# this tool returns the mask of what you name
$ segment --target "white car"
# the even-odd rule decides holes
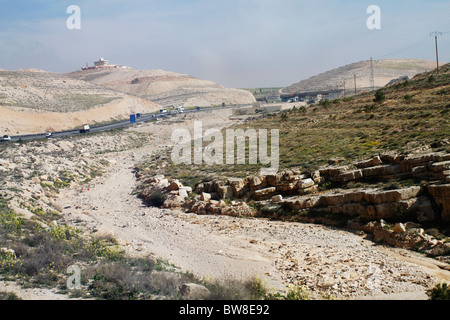
[[[11,137],[8,135],[4,135],[1,139],[0,137],[0,142],[9,142],[11,141]]]
[[[186,109],[182,106],[178,107],[177,106],[176,111],[179,113],[183,113],[185,110]]]
[[[163,114],[168,112],[167,109],[163,108],[165,109],[160,109],[160,113]]]

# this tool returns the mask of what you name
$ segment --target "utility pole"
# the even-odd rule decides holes
[[[353,74],[354,78],[354,84],[355,96],[357,94],[357,90],[356,79],[356,74]]]
[[[371,83],[372,89],[374,92],[375,88],[374,73],[373,60],[372,56],[370,59],[371,69]]]
[[[344,86],[344,97],[346,97],[346,80],[345,79],[343,84]]]
[[[434,36],[435,38],[436,57],[437,69],[437,73],[439,73],[439,63],[438,46],[438,36],[442,36],[442,32],[434,32],[430,34],[430,36]]]

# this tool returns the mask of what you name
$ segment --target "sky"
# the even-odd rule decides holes
[[[420,59],[435,60],[435,41],[429,34],[435,31],[443,32],[438,38],[440,62],[450,62],[450,0],[313,0],[77,0],[0,0],[0,68],[11,70],[33,68],[62,73],[74,71],[103,57],[112,63],[126,65],[139,70],[160,69],[188,74],[202,79],[214,81],[226,87],[244,88],[283,87],[326,71],[358,61],[373,59]],[[374,12],[366,12],[371,4],[380,7],[380,29],[369,29],[366,24]],[[80,8],[80,29],[69,29],[67,23],[75,16],[66,9],[73,4]]]

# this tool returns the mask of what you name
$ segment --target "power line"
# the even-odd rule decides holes
[[[418,42],[403,48],[393,52],[376,58],[377,60],[380,59],[385,58],[389,56],[395,55],[403,51],[413,49],[417,47],[423,46],[426,43],[431,41],[432,40],[428,37],[423,39]]]

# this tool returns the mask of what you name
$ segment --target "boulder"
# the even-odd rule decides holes
[[[368,203],[375,204],[391,203],[409,199],[417,197],[421,189],[419,186],[414,186],[408,188],[396,190],[379,191],[367,192],[364,193],[364,198]]]
[[[181,196],[174,194],[168,195],[162,206],[164,208],[180,208],[183,206],[185,198],[184,198]]]
[[[277,184],[276,189],[282,193],[289,193],[292,191],[297,189],[298,187],[298,185],[296,181],[281,181]]]
[[[271,200],[273,202],[281,202],[283,200],[283,196],[281,195],[275,195],[277,196],[273,196]]]
[[[281,173],[277,173],[279,174],[272,175],[268,175],[266,176],[266,180],[268,184],[268,185],[276,187],[280,182],[283,176]]]
[[[203,192],[202,192],[200,196],[201,201],[208,202],[211,198],[211,194]]]
[[[218,186],[216,189],[218,195],[220,199],[230,199],[234,196],[234,192],[232,186],[226,185],[224,186]]]
[[[380,155],[380,159],[384,162],[385,162],[393,164],[400,164],[401,162],[404,158],[404,156],[396,153],[391,152],[387,152]]]
[[[340,166],[338,167],[328,167],[320,169],[319,168],[319,173],[321,176],[332,177],[337,175],[342,174],[348,171],[350,167],[346,166]]]
[[[265,188],[267,185],[267,181],[266,176],[253,176],[249,178],[249,184],[250,190],[255,190]]]
[[[377,166],[383,163],[382,162],[381,157],[377,156],[373,158],[372,159],[359,162],[355,163],[355,166],[359,168],[365,168],[370,167]]]
[[[274,187],[271,187],[267,188],[255,191],[255,198],[258,200],[262,200],[270,198],[276,191],[277,189]]]
[[[210,291],[204,286],[199,284],[191,283],[186,283],[181,285],[178,289],[179,293],[184,299],[189,300],[204,300],[208,298],[210,294]]]
[[[348,182],[357,180],[363,177],[363,175],[362,170],[358,169],[360,170],[355,170],[344,173],[335,176],[330,180],[337,182],[346,183]]]
[[[312,185],[312,186],[302,189],[298,189],[298,194],[300,195],[304,195],[313,193],[317,192],[319,188],[318,187],[317,185]]]
[[[174,191],[178,190],[182,187],[184,186],[177,180],[173,180],[169,185],[167,188],[169,191]]]
[[[394,227],[393,231],[395,232],[393,233],[399,233],[397,234],[405,233],[406,231],[406,230],[405,226],[401,223],[397,223]]]
[[[186,192],[189,194],[192,193],[192,187],[186,186],[184,186],[179,189],[183,189],[187,191]]]
[[[229,179],[228,184],[231,186],[234,196],[239,197],[246,193],[248,190],[247,191],[248,184],[248,180],[246,179]]]
[[[184,199],[188,197],[188,194],[187,189],[183,188],[180,188],[178,191],[178,195]]]
[[[311,187],[315,185],[315,182],[310,178],[307,179],[298,181],[298,188],[301,189],[305,189]]]
[[[401,171],[401,166],[399,165],[378,165],[380,166],[376,166],[362,169],[362,171],[363,177],[374,178],[379,178],[382,176],[392,175],[399,174],[403,171]]]

